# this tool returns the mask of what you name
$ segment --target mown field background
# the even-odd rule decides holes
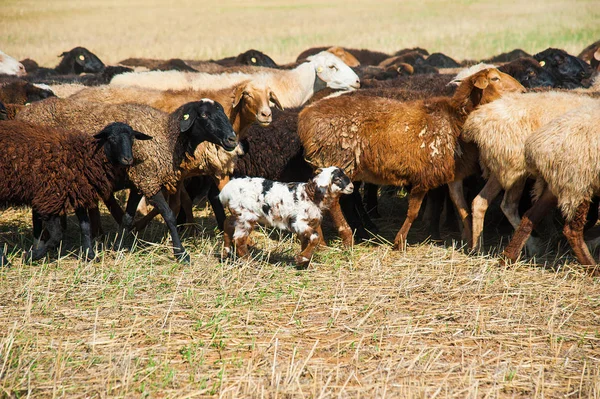
[[[192,265],[175,264],[164,227],[159,219],[138,236],[131,251],[110,251],[112,234],[103,240],[98,262],[78,261],[79,232],[75,218],[69,218],[69,233],[58,257],[56,251],[45,261],[31,265],[20,262],[20,250],[31,245],[30,211],[22,208],[3,209],[0,218],[0,245],[6,244],[14,267],[0,271],[0,397],[213,397],[318,398],[324,397],[477,398],[600,398],[600,284],[575,263],[561,240],[549,242],[547,256],[500,268],[496,256],[509,237],[501,216],[487,218],[485,255],[468,254],[457,241],[459,233],[444,230],[445,243],[426,242],[424,223],[414,225],[406,252],[392,252],[386,240],[392,240],[406,213],[405,201],[395,194],[382,197],[381,239],[344,250],[327,224],[328,247],[318,252],[309,271],[296,270],[291,262],[300,245],[287,235],[265,230],[254,233],[253,260],[238,262],[220,260],[221,239],[210,211],[199,202],[196,212],[198,235],[185,235],[184,243],[192,255]],[[333,44],[392,52],[407,47],[419,46],[460,59],[481,58],[519,47],[531,53],[553,46],[575,53],[600,38],[600,9],[598,1],[363,1],[175,1],[60,1],[0,0],[0,49],[18,59],[29,57],[46,66],[55,66],[58,54],[81,44],[110,64],[129,57],[220,59],[255,47],[281,62],[289,62],[306,47]],[[105,211],[103,223],[109,233],[117,229]]]

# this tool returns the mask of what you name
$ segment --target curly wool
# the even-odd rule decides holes
[[[103,149],[99,148],[96,140],[89,135],[62,129],[43,127],[20,121],[7,121],[0,124],[0,159],[0,179],[3,183],[0,187],[0,201],[16,205],[30,205],[34,210],[43,215],[64,215],[78,208],[94,208],[98,200],[108,198],[112,192],[116,171],[106,158]]]

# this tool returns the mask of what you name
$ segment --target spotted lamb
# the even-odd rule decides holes
[[[354,190],[350,180],[339,167],[328,167],[317,171],[317,175],[307,183],[284,183],[258,178],[242,178],[234,179],[227,184],[220,193],[219,198],[225,208],[229,208],[231,215],[225,220],[223,257],[230,256],[232,241],[235,245],[239,258],[248,255],[247,240],[256,223],[272,226],[298,234],[301,244],[301,253],[294,258],[299,267],[307,267],[322,235],[321,228],[322,213],[342,194],[350,194]]]

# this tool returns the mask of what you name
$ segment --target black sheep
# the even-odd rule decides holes
[[[553,76],[557,83],[557,87],[571,89],[581,87],[589,87],[589,80],[593,72],[591,66],[584,61],[576,57],[569,54],[563,50],[553,48],[549,48],[533,56],[539,62],[541,66]]]
[[[53,92],[37,86],[24,80],[19,79],[10,78],[0,82],[0,102],[7,104],[12,104],[23,105],[55,96]]]
[[[99,73],[92,73],[81,75],[72,74],[64,75],[51,75],[42,77],[37,75],[31,76],[28,75],[24,77],[27,81],[46,84],[56,84],[75,83],[87,86],[95,86],[108,84],[115,75],[128,72],[133,72],[132,68],[121,66],[109,66]]]
[[[87,209],[96,208],[98,199],[106,199],[110,197],[114,189],[115,182],[122,180],[128,166],[133,163],[132,147],[134,139],[146,140],[152,138],[144,134],[133,130],[130,126],[119,122],[110,124],[93,137],[88,134],[68,130],[45,127],[21,121],[7,121],[0,124],[0,179],[3,183],[0,187],[0,203],[14,205],[28,205],[32,207],[34,227],[34,248],[30,256],[35,260],[45,256],[49,247],[57,245],[61,239],[60,217],[74,210],[79,220],[83,237],[84,251],[89,259],[95,257],[91,242],[90,225]],[[41,239],[42,222],[46,223],[51,236],[47,242]],[[0,263],[6,265],[8,262],[4,254],[0,252]]]
[[[439,68],[457,68],[461,66],[458,62],[442,53],[433,53],[427,57],[424,62],[428,65]]]
[[[84,73],[98,73],[103,71],[105,67],[104,63],[94,54],[85,48],[83,47],[77,47],[58,56],[63,58],[60,63],[53,69],[49,68],[38,68],[31,71],[26,69],[30,76],[34,75],[41,78],[56,75],[66,75],[73,74],[78,75]],[[28,60],[27,64],[31,70],[34,65],[38,65],[34,61]]]
[[[512,76],[520,82],[525,88],[546,87],[557,87],[557,82],[552,75],[546,69],[542,67],[538,61],[531,57],[524,57],[505,64],[498,68],[499,70]]]

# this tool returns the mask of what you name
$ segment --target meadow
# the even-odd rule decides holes
[[[100,241],[97,262],[78,260],[79,232],[76,218],[70,216],[64,245],[46,260],[29,264],[21,262],[21,250],[31,246],[31,212],[24,208],[3,208],[0,217],[0,245],[6,245],[13,267],[0,270],[0,398],[202,397],[321,398],[337,397],[464,398],[600,398],[600,283],[576,262],[559,236],[547,245],[547,255],[500,267],[497,255],[511,235],[495,204],[486,222],[486,252],[471,255],[459,241],[460,233],[443,228],[443,243],[427,240],[425,222],[414,225],[406,252],[392,251],[390,244],[406,213],[406,202],[400,193],[381,195],[380,238],[344,249],[326,220],[327,247],[319,250],[308,270],[297,270],[292,260],[300,245],[291,236],[262,228],[253,233],[252,259],[239,261],[220,259],[222,239],[209,207],[203,202],[196,203],[196,225],[182,237],[192,259],[190,266],[175,263],[166,229],[159,218],[130,242],[128,250],[112,251],[112,240],[117,227],[103,208],[103,226],[110,233]],[[332,44],[392,52],[415,45],[460,59],[478,59],[519,47],[531,53],[553,46],[575,53],[600,38],[598,1],[408,1],[179,1],[65,1],[3,0],[0,4],[0,49],[18,59],[29,57],[46,66],[55,66],[58,54],[80,45],[90,49],[109,65],[127,57],[220,59],[255,47],[281,62],[292,61],[305,47]]]

